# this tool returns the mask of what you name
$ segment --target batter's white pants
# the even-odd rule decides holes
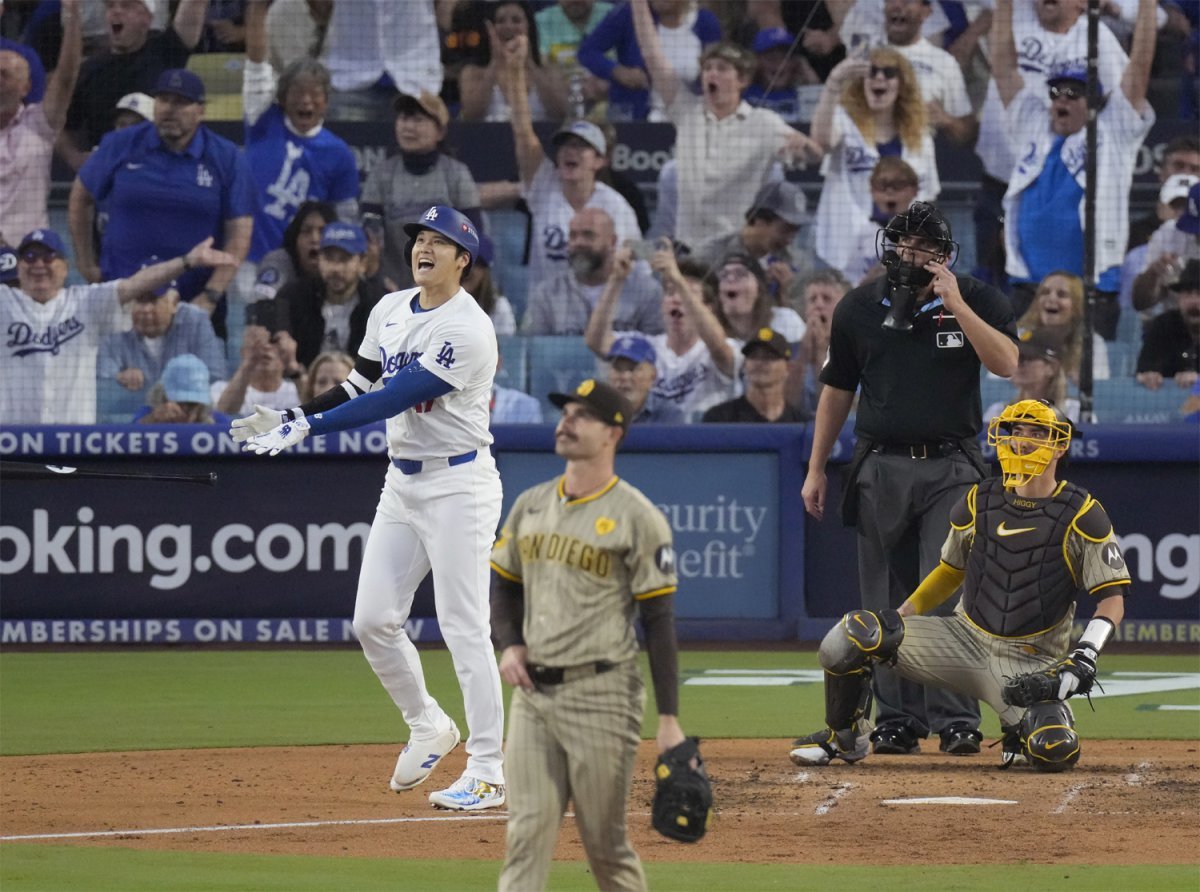
[[[417,586],[432,567],[436,613],[441,631],[451,655],[463,697],[469,733],[467,773],[492,784],[504,784],[502,760],[503,707],[497,663],[490,639],[489,559],[501,512],[502,490],[494,459],[485,448],[473,462],[406,476],[390,465],[364,553],[352,623],[368,662],[401,712],[413,739],[428,739],[448,729],[451,720],[427,690],[418,654],[405,629]]]

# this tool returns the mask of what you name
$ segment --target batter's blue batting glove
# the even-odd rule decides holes
[[[243,451],[252,451],[260,455],[266,453],[272,456],[276,455],[281,451],[298,443],[310,434],[311,426],[307,419],[299,419],[279,425],[266,433],[253,436],[246,441],[243,446]]]
[[[280,411],[255,404],[255,413],[243,418],[235,419],[231,422],[230,435],[235,442],[244,442],[257,435],[264,434],[282,424],[286,420]]]

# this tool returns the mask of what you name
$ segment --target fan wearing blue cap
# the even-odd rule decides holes
[[[757,60],[752,81],[742,96],[751,105],[772,110],[790,124],[808,123],[802,111],[799,90],[804,71],[800,40],[782,27],[761,29],[756,35],[751,48]]]
[[[154,123],[128,127],[108,135],[83,164],[70,192],[68,216],[77,265],[84,278],[92,282],[125,276],[137,271],[145,256],[176,257],[206,237],[242,263],[249,248],[256,197],[247,162],[238,146],[204,126],[206,89],[202,78],[185,68],[163,70],[155,83]],[[237,267],[212,270],[187,270],[177,279],[181,297],[208,312],[220,337],[225,335],[224,296]],[[97,202],[103,202],[108,218],[100,241],[100,257],[95,257],[94,242]]]
[[[147,404],[132,419],[135,423],[148,424],[215,424],[226,425],[231,421],[230,416],[212,409],[209,383],[209,370],[204,361],[192,354],[181,354],[171,358],[164,367],[161,379],[150,391]]]
[[[1007,116],[1010,145],[1018,159],[1004,196],[1005,246],[1015,314],[1021,316],[1033,300],[1038,282],[1057,269],[1083,276],[1085,235],[1082,226],[1087,178],[1085,127],[1089,113],[1087,71],[1079,61],[1067,60],[1048,70],[1044,87],[1040,80],[1025,83],[1013,34],[1012,0],[997,2],[992,29],[993,76]],[[1130,222],[1129,195],[1138,151],[1156,116],[1146,97],[1155,50],[1157,4],[1152,0],[1139,0],[1130,54],[1119,85],[1098,84],[1095,108],[1098,137],[1096,157],[1094,257],[1097,280],[1095,330],[1108,340],[1115,339],[1119,309],[1117,299]]]
[[[454,782],[428,796],[433,807],[462,811],[491,809],[504,805],[503,706],[498,671],[490,639],[488,558],[501,513],[501,483],[491,451],[490,404],[499,357],[495,332],[487,314],[460,284],[480,253],[480,236],[473,223],[457,209],[435,204],[404,228],[410,240],[405,254],[418,287],[389,293],[371,310],[354,369],[344,383],[283,414],[258,405],[254,414],[234,421],[230,433],[249,452],[274,455],[313,434],[326,434],[386,419],[390,463],[374,521],[365,547],[354,612],[354,628],[365,655],[410,730],[409,744],[400,753],[387,786],[397,792],[410,791],[426,781],[438,763],[461,742],[459,727],[426,688],[418,652],[404,630],[418,583],[431,569],[438,594],[436,610],[460,682],[469,731],[465,773]]]
[[[365,278],[368,241],[364,231],[358,225],[334,221],[322,229],[317,262],[319,276],[297,278],[283,286],[272,300],[262,300],[248,307],[247,321],[273,330],[287,330],[296,341],[296,359],[306,368],[323,351],[334,350],[354,355],[363,341],[370,312],[386,292],[383,287]]]
[[[628,401],[631,409],[629,423],[682,424],[687,420],[677,406],[652,394],[652,388],[658,376],[656,361],[657,355],[654,345],[644,337],[634,334],[623,334],[613,340],[606,357],[609,366],[608,383]]]

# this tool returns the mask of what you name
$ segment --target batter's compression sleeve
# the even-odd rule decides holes
[[[908,599],[917,614],[924,614],[935,608],[949,598],[962,582],[966,572],[941,561],[925,578]]]
[[[502,651],[508,647],[525,643],[523,636],[524,604],[524,586],[520,583],[504,577],[493,570],[491,578],[491,592],[490,597],[492,637],[495,647]]]
[[[673,608],[673,594],[665,594],[637,602],[646,645],[658,715],[678,715],[678,651]]]
[[[420,403],[435,399],[448,393],[454,389],[451,384],[426,369],[415,359],[390,378],[383,389],[364,394],[360,397],[344,403],[329,411],[307,416],[313,434],[323,434],[350,429],[397,415]]]
[[[356,361],[356,365],[345,382],[318,395],[295,410],[284,411],[285,421],[292,421],[299,417],[325,412],[369,391],[374,382],[382,376],[382,363],[359,356]]]

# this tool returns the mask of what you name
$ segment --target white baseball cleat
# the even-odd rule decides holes
[[[505,786],[488,783],[477,778],[465,774],[447,789],[430,794],[429,802],[437,808],[459,811],[473,811],[501,807],[505,801]]]
[[[394,792],[402,792],[413,788],[424,782],[438,763],[458,745],[461,739],[459,730],[452,720],[449,729],[433,738],[424,740],[411,739],[398,757],[395,769],[389,785]]]
[[[792,762],[799,766],[821,766],[829,764],[833,759],[839,758],[851,764],[866,757],[869,751],[870,739],[869,740],[870,726],[861,722],[839,733],[827,728],[794,741],[789,756]]]

